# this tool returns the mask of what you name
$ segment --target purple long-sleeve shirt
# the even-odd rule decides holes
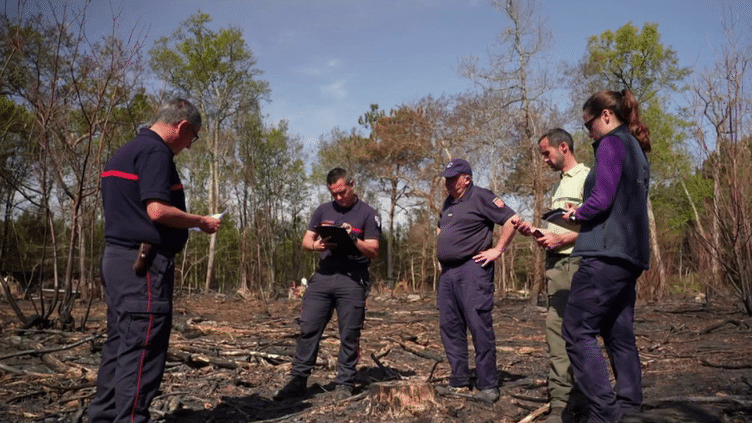
[[[608,211],[612,207],[616,194],[622,171],[622,166],[626,152],[622,140],[615,136],[611,135],[602,139],[596,151],[596,179],[594,187],[590,196],[584,203],[575,213],[576,218],[581,221],[588,221],[594,218],[600,214]]]

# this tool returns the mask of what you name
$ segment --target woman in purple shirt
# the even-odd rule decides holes
[[[638,412],[642,402],[641,368],[633,328],[636,280],[649,266],[649,234],[647,204],[650,171],[646,155],[650,148],[650,132],[640,119],[638,106],[633,95],[626,90],[620,92],[603,90],[592,95],[583,106],[584,124],[594,142],[595,162],[584,184],[584,202],[581,207],[568,213],[564,217],[582,225],[572,255],[583,257],[579,269],[573,277],[570,295],[563,321],[563,333],[577,385],[589,400],[590,422],[617,422],[624,414]],[[607,365],[596,338],[599,334],[603,338],[616,380],[615,387],[611,386]]]

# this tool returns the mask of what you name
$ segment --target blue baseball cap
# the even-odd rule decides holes
[[[447,164],[445,168],[441,173],[440,176],[450,178],[460,174],[466,174],[472,176],[472,172],[471,167],[469,163],[463,159],[454,159]]]

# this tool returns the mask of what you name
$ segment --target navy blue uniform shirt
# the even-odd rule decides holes
[[[491,248],[493,243],[493,230],[494,224],[502,225],[516,213],[491,191],[484,188],[478,187],[471,183],[462,197],[456,200],[450,195],[444,202],[439,222],[440,233],[437,237],[437,257],[440,262],[462,261],[470,258],[480,252]]]
[[[188,238],[188,230],[168,227],[153,221],[147,214],[146,205],[147,200],[162,200],[183,211],[186,210],[184,190],[173,160],[174,155],[170,148],[155,132],[145,128],[140,130],[138,136],[118,150],[108,162],[102,175],[102,192],[105,221],[105,238],[107,242],[127,247],[136,247],[143,241],[173,253],[180,252]]]
[[[371,239],[380,239],[381,233],[381,227],[378,215],[374,209],[362,201],[358,199],[350,208],[343,208],[333,201],[320,205],[313,214],[308,226],[308,230],[314,231],[318,225],[340,226],[344,223],[350,224],[354,233],[362,240]],[[333,255],[330,250],[325,250],[320,255],[319,269],[324,272],[346,272],[367,269],[370,264],[370,259],[362,255],[354,256],[343,256]]]

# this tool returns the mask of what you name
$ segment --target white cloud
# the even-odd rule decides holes
[[[303,69],[299,70],[299,72],[312,77],[324,77],[332,74],[336,72],[341,66],[342,62],[340,59],[333,58],[326,60],[322,60],[321,63],[315,64]]]
[[[325,97],[329,98],[340,99],[338,100],[346,99],[348,95],[347,86],[347,80],[340,80],[331,84],[323,86],[320,89],[321,94]]]

